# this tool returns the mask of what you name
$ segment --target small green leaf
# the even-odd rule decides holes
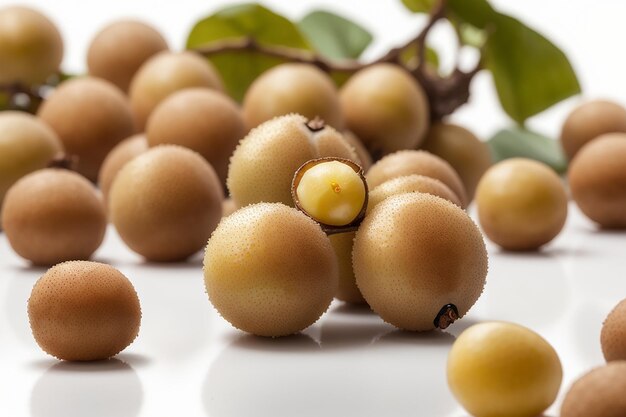
[[[426,13],[430,11],[434,5],[436,0],[402,0],[402,3],[411,11],[418,13]]]
[[[417,51],[415,47],[411,47],[406,49],[401,53],[400,58],[402,62],[410,69],[417,67],[418,63]],[[439,69],[440,62],[438,53],[433,47],[426,46],[426,50],[425,57],[427,63],[431,65],[435,69]]]
[[[295,25],[284,17],[260,5],[252,3],[228,7],[221,10],[195,24],[190,33],[187,40],[187,48],[191,49],[209,45],[217,41],[252,38],[260,44],[282,46],[311,51],[310,45]],[[219,71],[229,94],[237,100],[241,100],[248,87],[260,74],[268,69],[285,61],[280,59],[246,51],[239,52],[228,52],[216,54],[209,58]]]
[[[357,59],[370,44],[373,39],[372,35],[365,29],[357,24],[345,18],[326,11],[314,11],[305,16],[299,23],[299,28],[307,37],[321,54],[332,59]]]
[[[516,157],[521,157],[528,158],[540,161],[550,166],[558,173],[564,173],[567,168],[567,161],[565,156],[558,141],[530,131],[522,128],[513,128],[499,131],[488,142],[494,161],[498,162],[505,159]]]
[[[456,20],[468,23],[480,29],[484,29],[492,23],[494,17],[497,13],[486,0],[449,0],[448,6],[452,12]]]

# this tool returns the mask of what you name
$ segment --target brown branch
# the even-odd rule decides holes
[[[5,92],[8,96],[9,100],[8,105],[8,110],[23,110],[34,114],[44,99],[44,97],[41,91],[41,86],[34,86],[30,87],[18,82],[14,83],[6,84],[0,84],[0,93]],[[28,99],[28,102],[26,106],[19,103],[15,99],[21,95],[25,95]]]

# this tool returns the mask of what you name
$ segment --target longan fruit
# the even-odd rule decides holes
[[[586,144],[601,135],[614,132],[622,132],[626,133],[626,109],[620,105],[611,101],[601,100],[594,100],[582,104],[572,111],[566,119],[563,125],[560,137],[561,144],[565,153],[569,160],[573,159],[579,150]]]
[[[215,169],[224,187],[228,172],[229,159],[239,142],[245,135],[246,131],[240,109],[233,100],[221,93],[204,88],[190,88],[173,93],[161,102],[154,110],[148,120],[146,131],[148,142],[151,147],[163,144],[175,144],[189,148],[201,154]]]
[[[203,87],[223,92],[224,88],[220,77],[217,71],[209,61],[190,51],[174,53],[165,51],[157,54],[148,59],[139,69],[131,81],[129,89],[129,97],[136,125],[140,132],[144,130],[149,116],[159,103],[165,98],[176,91],[192,87]]]
[[[375,160],[390,153],[405,149],[415,149],[422,143],[429,125],[429,108],[427,98],[422,88],[410,74],[398,65],[383,63],[362,69],[350,78],[340,91],[341,108],[347,128],[360,138]]]
[[[42,169],[29,174],[17,181],[6,194],[2,213],[2,227],[11,246],[17,254],[37,265],[52,265],[63,261],[88,259],[102,243],[106,229],[106,220],[105,209],[101,198],[92,184],[76,173],[61,169]]]
[[[279,203],[260,203],[245,207],[223,219],[208,241],[204,261],[204,279],[210,301],[220,314],[236,328],[256,335],[273,337],[293,334],[311,325],[327,310],[337,289],[338,271],[337,261],[329,239],[315,222],[300,211]]]
[[[361,163],[361,166],[366,173],[373,164],[372,158],[369,152],[361,140],[353,133],[349,131],[344,131],[343,134],[344,139],[353,147]]]
[[[275,117],[293,113],[300,114],[309,119],[320,118],[326,123],[336,129],[341,130],[344,124],[342,118],[338,92],[332,79],[325,73],[312,65],[297,63],[286,63],[274,67],[264,72],[250,85],[243,99],[243,113],[247,127],[251,129]]]
[[[58,71],[63,55],[63,42],[57,27],[45,16],[32,8],[19,6],[10,6],[0,9],[0,64],[0,84],[9,84],[17,82],[29,85],[43,84],[52,74]]]
[[[28,302],[28,315],[33,336],[40,347],[47,353],[61,360],[74,361],[87,361],[107,359],[119,353],[134,341],[138,334],[141,318],[141,311],[138,296],[131,282],[122,274],[112,266],[100,263],[84,261],[71,261],[59,264],[48,270],[35,284]]]
[[[209,163],[200,155],[186,148],[175,145],[162,145],[150,149],[127,163],[119,172],[113,181],[109,194],[109,216],[123,241],[133,250],[148,260],[160,262],[182,261],[201,249],[218,223],[222,215],[223,192],[217,175]]]
[[[123,93],[116,87],[107,81],[92,77],[80,77],[63,82],[43,103],[38,112],[38,116],[51,127],[58,135],[67,153],[78,157],[76,170],[95,183],[101,165],[110,150],[118,143],[133,134],[135,130],[129,104]]]
[[[468,215],[458,206],[439,197],[421,193],[406,193],[387,198],[368,213],[356,233],[352,256],[357,285],[368,304],[385,321],[399,328],[415,331],[427,331],[437,327],[444,328],[450,323],[441,321],[449,317],[453,320],[464,316],[482,293],[487,273],[487,253],[481,233]]]
[[[316,121],[309,121],[301,115],[291,114],[275,118],[260,125],[251,131],[238,145],[231,158],[228,172],[227,185],[231,196],[238,207],[260,202],[281,202],[286,205],[293,206],[291,187],[294,174],[301,165],[312,159],[334,156],[360,162],[354,150],[336,130],[327,125],[319,126]]]
[[[222,205],[222,217],[224,217],[228,216],[233,213],[237,210],[237,207],[235,203],[232,198],[228,197],[223,200]]]
[[[338,261],[339,271],[338,289],[335,298],[348,303],[355,304],[367,304],[356,284],[352,263],[352,259],[353,241],[355,236],[355,232],[347,232],[328,235]]]
[[[566,191],[558,175],[547,165],[533,160],[521,158],[512,158],[496,164],[486,172],[479,183],[476,194],[476,200],[479,222],[484,232],[490,240],[507,250],[535,250],[547,243],[557,236],[564,226],[567,217],[568,203]]]
[[[462,181],[470,201],[473,199],[478,182],[484,173],[492,164],[492,159],[490,151],[487,144],[478,139],[472,132],[460,126],[447,123],[439,122],[433,124],[428,132],[422,148],[440,157],[445,160],[455,169]]]
[[[426,193],[443,198],[461,207],[461,203],[458,197],[442,182],[436,179],[420,175],[411,175],[394,178],[384,182],[376,187],[369,193],[368,200],[368,211],[370,211],[377,205],[385,199],[391,196],[404,193],[415,192]]]
[[[623,417],[626,413],[626,366],[626,361],[615,361],[592,370],[578,379],[570,388],[562,402],[560,417]]]
[[[123,91],[127,92],[132,78],[144,62],[157,53],[168,50],[167,42],[157,30],[148,24],[135,20],[118,20],[108,25],[98,32],[92,40],[89,46],[87,56],[87,64],[90,75],[105,79],[114,84]]]
[[[368,186],[372,189],[386,181],[398,177],[416,174],[436,179],[444,183],[458,197],[461,202],[461,207],[465,208],[467,204],[467,195],[461,179],[458,174],[450,164],[441,158],[426,151],[416,150],[404,150],[388,155],[375,163],[367,173]]]
[[[569,165],[568,177],[573,199],[584,214],[604,228],[626,228],[626,164],[626,133],[612,133],[598,137],[583,147],[576,155]]]
[[[601,332],[601,343],[603,354],[607,362],[621,360],[626,361],[626,299],[620,302],[609,314],[603,324]]]

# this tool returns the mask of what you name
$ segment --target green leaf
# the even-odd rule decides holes
[[[402,0],[402,3],[411,11],[418,13],[426,13],[430,11],[435,4],[435,0]]]
[[[321,54],[332,59],[357,59],[370,44],[373,39],[372,35],[365,29],[357,24],[345,18],[326,11],[314,11],[305,16],[299,23],[299,28],[307,37]]]
[[[564,173],[567,168],[567,160],[558,141],[528,130],[520,128],[513,128],[499,131],[488,142],[493,158],[495,162],[514,157],[521,157],[528,158],[540,161],[550,166],[558,173]]]
[[[299,30],[296,25],[284,17],[258,4],[243,4],[222,9],[210,16],[197,22],[192,29],[187,40],[187,48],[191,49],[212,44],[217,41],[252,38],[260,44],[288,47],[310,51],[311,47]],[[247,51],[217,53],[209,58],[220,73],[229,94],[237,100],[241,100],[248,87],[261,73],[274,66],[284,62],[285,60]]]
[[[496,12],[486,0],[449,0],[448,6],[451,10],[455,20],[461,21],[472,25],[480,29],[484,29],[493,22]]]
[[[401,53],[400,58],[403,63],[410,69],[417,67],[418,63],[417,51],[415,47],[411,47],[406,49]],[[426,46],[426,51],[425,58],[427,63],[431,65],[434,69],[438,70],[440,64],[439,55],[437,51],[432,47]]]

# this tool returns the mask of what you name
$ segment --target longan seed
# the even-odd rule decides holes
[[[397,177],[384,182],[373,189],[368,196],[368,211],[370,211],[377,205],[385,199],[391,196],[406,193],[413,192],[426,193],[443,198],[461,207],[461,203],[458,197],[451,191],[449,187],[439,180],[421,175],[412,175]]]
[[[603,354],[607,362],[612,361],[626,361],[626,299],[620,302],[609,314],[603,324],[601,334],[601,343]]]

